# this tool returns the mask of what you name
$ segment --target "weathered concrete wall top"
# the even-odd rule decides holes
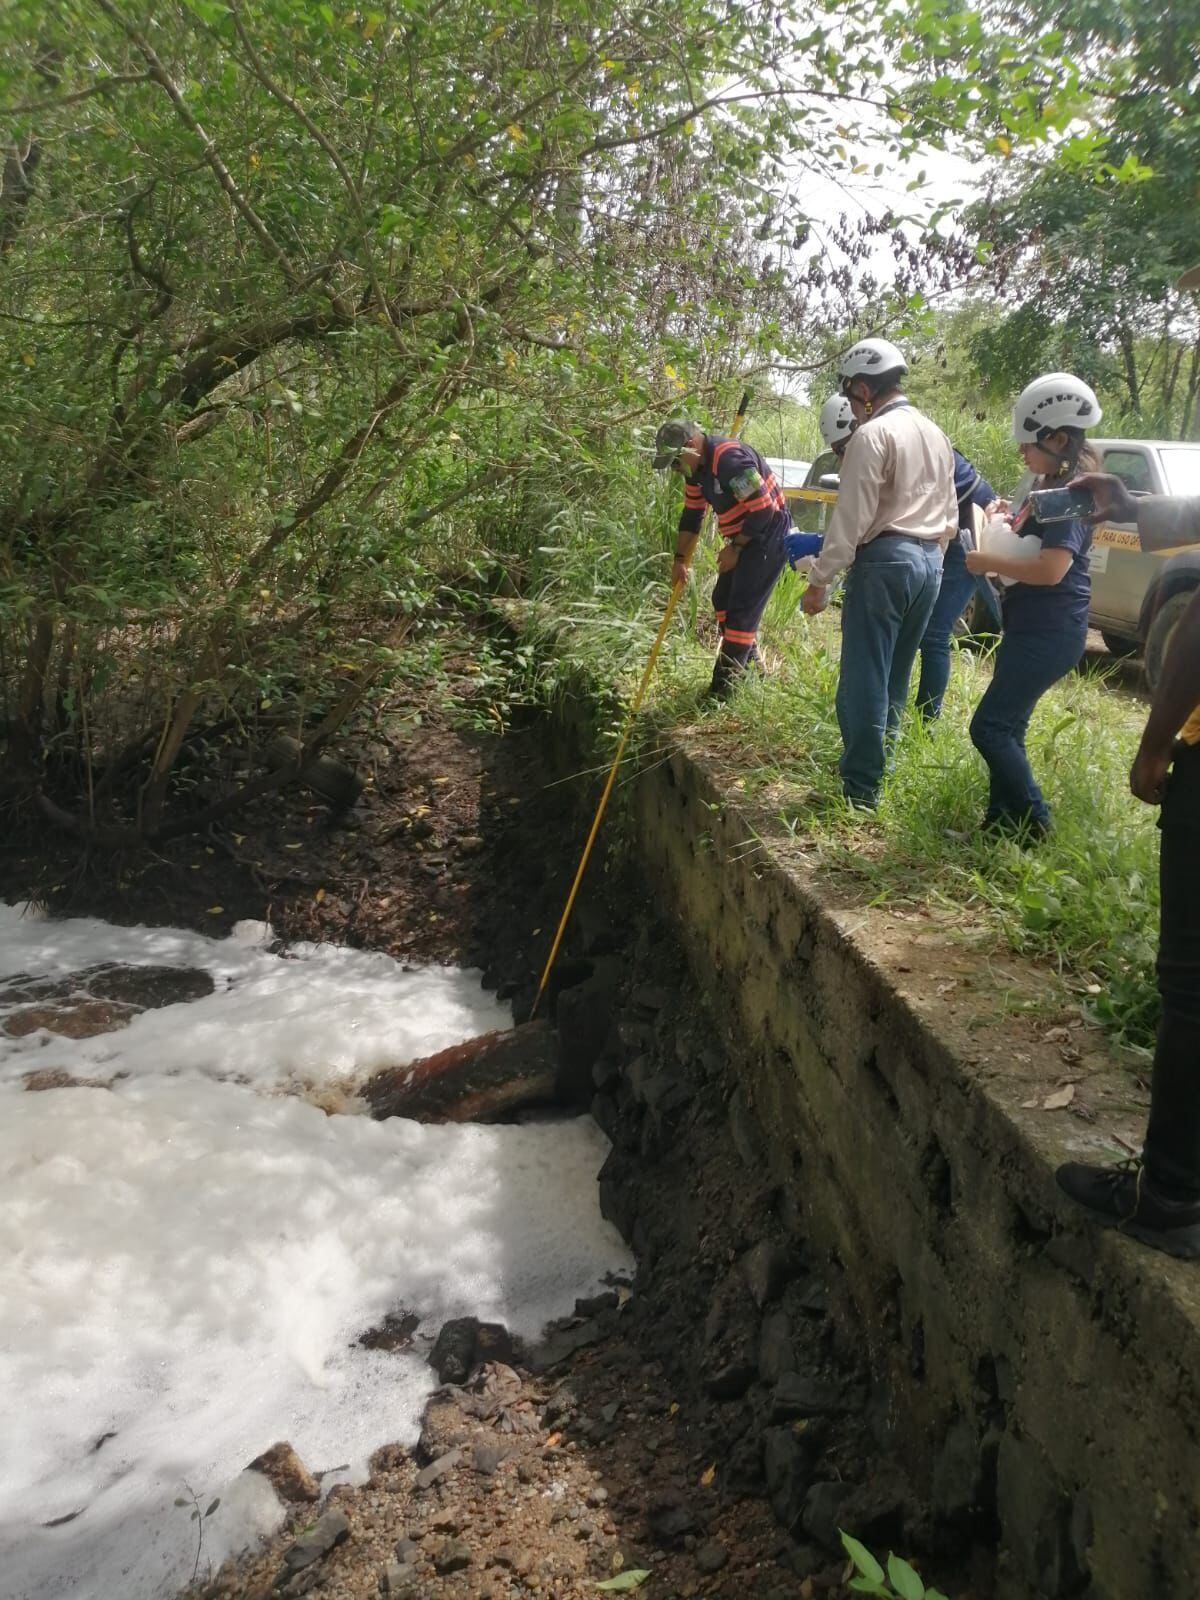
[[[1134,1139],[1140,1118],[1125,1075],[1093,1064],[1085,1085],[1095,1124],[1041,1108],[1058,1059],[1048,1045],[1037,1051],[999,1013],[980,1027],[977,1006],[952,1004],[954,945],[886,913],[839,905],[813,891],[783,832],[775,839],[699,755],[676,748],[644,768],[632,788],[633,847],[678,923],[691,961],[744,1069],[746,1093],[811,1240],[840,1262],[889,1394],[892,1434],[947,1519],[965,1505],[994,1505],[1005,1595],[1127,1600],[1192,1600],[1200,1587],[1200,1274],[1087,1224],[1056,1191],[1052,1168],[1070,1151],[1096,1145],[1095,1129],[1121,1127]],[[1013,958],[997,950],[997,963],[1011,974]]]

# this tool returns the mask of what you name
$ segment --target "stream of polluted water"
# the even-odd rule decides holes
[[[223,940],[179,929],[113,926],[94,919],[48,920],[13,906],[0,909],[0,1600],[163,1600],[191,1580],[197,1554],[197,1510],[221,1503],[203,1523],[202,1572],[280,1524],[284,1511],[268,1481],[245,1466],[274,1443],[287,1439],[323,1484],[365,1478],[368,1455],[384,1442],[414,1443],[434,1378],[424,1355],[443,1320],[468,1314],[501,1323],[526,1340],[633,1262],[617,1234],[600,1216],[595,1179],[608,1145],[589,1119],[495,1126],[374,1122],[360,1112],[353,1090],[370,1071],[416,1059],[512,1020],[471,971],[403,965],[381,954],[322,944],[278,946],[266,924],[241,923]],[[357,1342],[391,1312],[420,1317],[413,1350],[389,1352]],[[86,1079],[96,1087],[27,1088]]]

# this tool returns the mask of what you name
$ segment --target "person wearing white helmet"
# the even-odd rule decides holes
[[[874,808],[886,764],[888,740],[896,734],[907,697],[913,663],[938,593],[944,546],[957,530],[953,451],[943,432],[911,405],[901,390],[907,366],[902,352],[887,339],[867,338],[854,345],[838,363],[842,396],[848,401],[856,426],[842,457],[839,496],[801,606],[806,615],[816,615],[826,607],[830,583],[848,568],[841,620],[842,642],[836,705],[844,749],[839,763],[844,795],[853,806]]]
[[[996,576],[1007,583],[1003,598],[1003,631],[994,661],[992,679],[971,720],[971,738],[989,768],[990,784],[984,829],[1029,841],[1046,835],[1051,825],[1051,811],[1033,776],[1025,746],[1025,735],[1034,707],[1047,690],[1076,666],[1085,646],[1090,595],[1089,555],[1093,531],[1084,517],[1040,524],[1028,494],[1035,490],[1066,485],[1078,470],[1092,470],[1096,458],[1085,442],[1085,430],[1101,421],[1101,408],[1092,387],[1072,374],[1055,372],[1038,377],[1021,392],[1013,408],[1012,433],[1033,482],[1011,516],[1001,502],[997,524],[985,530],[985,548],[967,555],[969,572]],[[1018,535],[1014,551],[998,554],[986,547],[989,536],[1012,545],[1012,534]]]
[[[818,416],[818,427],[827,449],[811,465],[802,485],[805,489],[820,487],[821,478],[838,473],[841,459],[856,425],[848,400],[836,394],[825,401]],[[818,530],[821,506],[815,502],[803,503],[799,516],[793,506],[794,526],[785,539],[786,558],[794,571],[806,571],[822,548],[823,536]]]
[[[844,395],[839,394],[829,397],[824,403],[818,417],[819,430],[828,450],[836,456],[840,457],[857,425],[849,401]]]

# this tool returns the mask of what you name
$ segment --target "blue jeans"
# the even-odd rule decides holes
[[[1066,624],[1058,631],[1004,632],[995,655],[992,680],[975,711],[970,726],[970,738],[988,766],[990,775],[989,800],[985,822],[1048,824],[1051,811],[1033,777],[1025,749],[1025,735],[1034,707],[1047,690],[1077,665],[1086,641],[1086,624]]]
[[[920,645],[921,662],[917,693],[917,709],[927,721],[939,716],[949,678],[953,629],[978,585],[990,608],[994,610],[994,600],[985,582],[975,577],[967,570],[964,546],[957,536],[948,545],[944,558],[941,587]]]
[[[913,662],[938,593],[942,561],[941,548],[933,542],[881,536],[860,547],[846,579],[842,613],[842,645],[836,709],[844,750],[839,765],[846,799],[874,806],[885,767],[886,741],[895,734],[907,697]]]

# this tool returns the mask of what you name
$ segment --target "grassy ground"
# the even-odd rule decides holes
[[[1087,1010],[1127,1045],[1149,1048],[1156,1015],[1153,968],[1158,893],[1155,814],[1130,796],[1126,779],[1145,709],[1091,675],[1073,674],[1043,698],[1028,739],[1033,767],[1055,811],[1053,837],[1031,849],[982,837],[978,828],[986,801],[986,770],[969,741],[966,726],[991,672],[987,651],[958,649],[942,719],[930,726],[908,719],[877,815],[867,818],[843,805],[836,765],[840,743],[834,712],[839,622],[836,608],[811,621],[799,611],[801,580],[785,572],[764,621],[761,638],[773,669],[765,681],[748,681],[728,705],[708,707],[698,697],[708,680],[714,637],[706,601],[711,571],[701,565],[668,638],[636,736],[644,740],[683,730],[729,758],[730,773],[744,793],[803,845],[814,871],[855,882],[869,903],[932,904],[1022,953],[1051,960]],[[644,662],[666,594],[660,579],[623,612],[594,596],[556,607],[557,660],[582,665],[596,681],[612,681],[628,696]]]
[[[1034,850],[985,839],[977,831],[985,806],[986,772],[966,733],[990,669],[985,653],[958,651],[943,717],[929,729],[909,720],[876,818],[865,818],[843,807],[836,767],[840,744],[834,712],[838,635],[837,609],[809,622],[799,611],[802,582],[786,572],[769,605],[760,637],[778,666],[765,683],[750,682],[724,708],[701,707],[715,641],[708,595],[716,567],[709,540],[678,610],[636,738],[687,728],[710,748],[728,752],[731,773],[775,825],[801,840],[815,871],[852,879],[866,900],[938,905],[985,937],[1054,963],[1083,1004],[1123,1042],[1149,1048],[1157,1009],[1152,974],[1158,911],[1156,814],[1131,798],[1127,777],[1145,708],[1089,677],[1072,675],[1044,698],[1034,717],[1029,742],[1033,767],[1055,811],[1055,834]],[[571,493],[526,500],[511,530],[520,588],[540,622],[528,622],[520,641],[495,641],[479,670],[492,681],[495,721],[520,699],[546,699],[578,685],[580,674],[626,701],[639,677],[662,613],[680,501],[679,480],[649,471],[644,438],[636,447],[573,463]],[[1014,487],[1020,468],[1003,419],[987,418],[956,439],[1002,493]],[[817,445],[812,408],[793,406],[754,418],[756,444],[770,454],[812,455]]]

